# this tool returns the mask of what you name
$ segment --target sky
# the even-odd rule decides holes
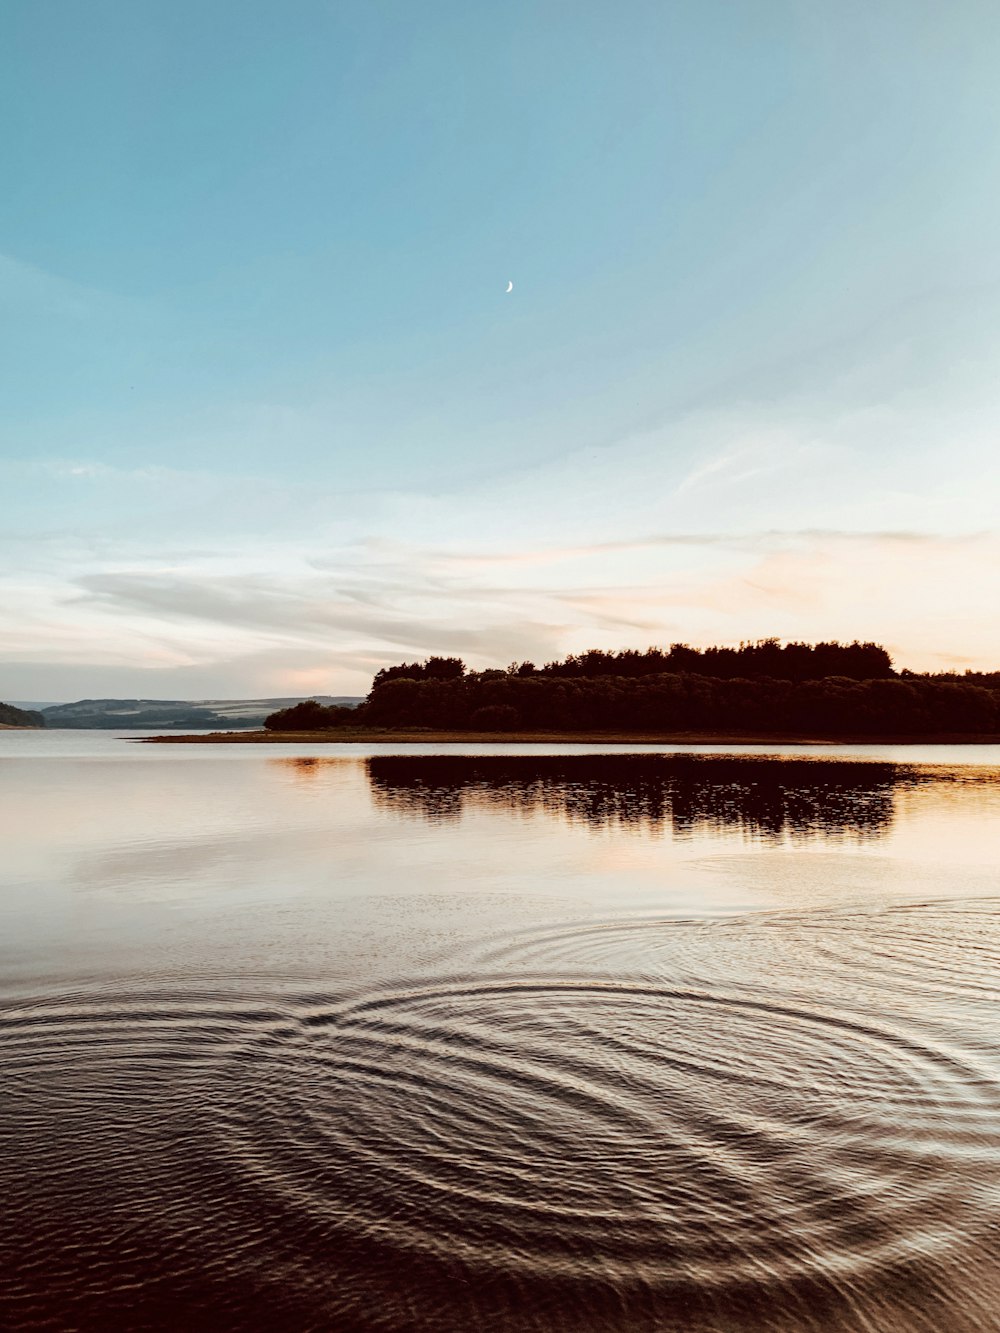
[[[123,696],[174,698],[363,694],[380,665],[445,652],[482,667],[582,650],[754,639],[876,639],[912,670],[1000,668],[1000,10],[992,0],[530,0],[493,4],[400,0],[4,0],[0,31],[0,699],[52,701]]]

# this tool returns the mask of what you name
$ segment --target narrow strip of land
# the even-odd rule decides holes
[[[785,734],[723,732],[631,732],[597,731],[580,732],[536,731],[491,732],[483,731],[454,731],[412,728],[345,728],[316,731],[285,731],[247,730],[201,734],[161,734],[139,738],[142,743],[193,744],[489,744],[535,743],[540,744],[683,745],[787,745],[802,746],[838,744],[850,745],[1000,744],[1000,734],[980,735],[963,733],[793,736]]]

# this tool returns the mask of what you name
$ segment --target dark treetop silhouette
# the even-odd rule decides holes
[[[329,708],[311,700],[269,716],[264,726],[275,731],[311,731],[353,726],[509,733],[525,731],[671,733],[690,731],[798,736],[953,735],[975,737],[1000,732],[1000,674],[963,677],[895,672],[888,651],[876,643],[788,643],[766,640],[733,648],[694,649],[684,645],[614,653],[591,651],[538,667],[529,662],[513,663],[505,670],[467,671],[461,659],[433,657],[423,663],[404,663],[378,671],[366,701],[357,709]]]

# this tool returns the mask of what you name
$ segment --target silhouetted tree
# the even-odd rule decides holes
[[[320,704],[315,700],[305,700],[269,715],[265,720],[264,725],[266,729],[278,731],[305,731],[326,730],[357,723],[359,719],[359,710],[335,705],[325,706]]]
[[[694,648],[682,643],[674,643],[667,652],[655,647],[641,653],[635,650],[608,653],[594,650],[546,664],[541,670],[542,674],[566,677],[588,677],[606,675],[632,677],[666,673],[697,674],[725,679],[767,677],[790,680],[820,679],[830,675],[839,675],[855,679],[891,678],[894,674],[890,656],[884,648],[874,643],[839,644],[834,642],[817,644],[789,643],[782,646],[777,639],[767,639],[744,644],[737,649],[725,647]]]
[[[429,672],[430,664],[406,664],[380,672],[358,720],[377,726],[450,729],[671,732],[700,731],[786,735],[845,736],[960,734],[977,736],[1000,731],[1000,689],[950,679],[894,673],[887,651],[874,643],[781,644],[776,640],[764,640],[737,648],[694,649],[679,643],[664,651],[605,653],[594,650],[534,669],[529,662],[503,670],[466,671],[458,659],[436,659],[445,665]]]
[[[465,663],[458,657],[441,657],[431,656],[424,667],[424,674],[427,679],[442,680],[450,680],[459,678],[466,672]]]
[[[398,679],[409,679],[420,680],[429,679],[448,680],[460,678],[465,672],[466,668],[464,663],[460,658],[431,656],[425,663],[405,663],[381,669],[374,677],[373,688]]]

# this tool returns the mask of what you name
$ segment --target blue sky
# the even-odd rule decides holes
[[[479,666],[597,646],[760,637],[877,637],[910,667],[1000,666],[1000,539],[997,535],[1000,314],[1000,12],[990,3],[747,1],[743,3],[274,3],[7,0],[0,23],[0,698],[363,692],[379,664],[451,648]]]

